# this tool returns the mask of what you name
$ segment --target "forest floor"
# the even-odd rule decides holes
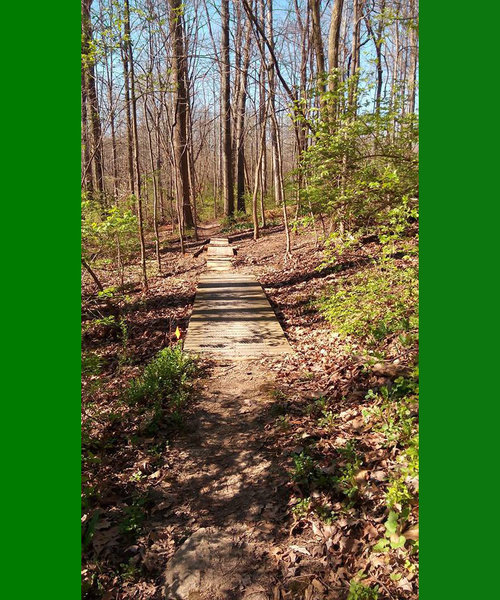
[[[285,233],[275,226],[256,242],[242,232],[229,238],[238,249],[234,270],[253,274],[260,280],[294,351],[292,355],[254,361],[202,361],[182,423],[174,431],[160,427],[152,432],[143,426],[144,417],[122,400],[123,391],[160,349],[176,343],[175,328],[185,334],[192,309],[198,277],[204,271],[205,255],[179,254],[173,241],[163,252],[163,275],[151,277],[149,293],[143,294],[138,285],[129,284],[120,296],[96,298],[90,281],[83,282],[83,345],[86,364],[83,370],[84,503],[84,598],[92,599],[226,598],[264,600],[367,598],[417,599],[417,551],[402,547],[388,552],[373,552],[373,546],[386,535],[388,512],[385,500],[387,481],[396,461],[396,447],[387,446],[386,436],[364,418],[381,400],[366,398],[369,390],[391,385],[399,377],[407,375],[413,352],[387,354],[383,360],[369,362],[339,335],[319,312],[316,303],[336,279],[357,272],[378,250],[376,243],[367,242],[360,253],[347,257],[340,266],[323,266],[324,255],[311,231],[293,237],[293,258],[284,262]],[[418,538],[416,507],[412,507],[402,532],[410,542]],[[118,285],[112,270],[100,273],[106,287]],[[121,328],[108,327],[107,316],[119,313]],[[219,233],[214,223],[199,231],[203,238]]]

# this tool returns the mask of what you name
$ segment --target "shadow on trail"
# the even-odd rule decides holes
[[[264,384],[257,385],[260,364],[249,367],[236,366],[231,379],[220,373],[215,383],[204,393],[188,418],[188,427],[176,440],[167,460],[176,464],[163,483],[163,488],[172,501],[172,508],[163,523],[184,532],[178,543],[190,539],[169,564],[169,569],[176,568],[176,560],[184,571],[205,565],[205,571],[219,571],[217,583],[219,593],[224,590],[224,598],[243,598],[237,588],[231,593],[236,581],[262,585],[267,589],[279,579],[276,566],[267,555],[268,546],[278,544],[285,534],[290,491],[286,484],[289,479],[285,466],[287,458],[281,451],[277,433],[272,425],[275,419],[272,409],[274,402]],[[195,544],[191,537],[193,533],[201,539]],[[171,592],[177,590],[175,581],[170,583]],[[225,584],[228,569],[232,575]],[[246,378],[250,386],[241,385]]]
[[[287,279],[283,280],[274,280],[268,281],[273,276],[269,276],[263,279],[262,284],[264,288],[278,288],[290,286],[310,281],[314,279],[320,279],[332,274],[359,267],[369,263],[373,260],[371,257],[367,257],[351,261],[348,261],[334,265],[321,268],[313,271],[307,270],[301,273],[298,273]]]
[[[238,411],[235,402],[244,401],[244,396],[238,397],[229,391],[220,395],[204,399],[191,419],[188,430],[176,440],[175,448],[180,460],[180,470],[169,478],[169,483],[176,498],[176,505],[185,507],[200,527],[214,526],[223,527],[236,523],[249,522],[257,524],[269,521],[272,525],[266,532],[275,531],[281,518],[285,518],[289,492],[283,485],[289,479],[284,475],[283,466],[284,458],[281,454],[271,429],[266,430],[265,425],[274,420],[270,413],[273,400],[257,405],[242,405]]]

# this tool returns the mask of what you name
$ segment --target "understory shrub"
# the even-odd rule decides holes
[[[400,341],[404,346],[408,341],[408,334],[412,333],[411,343],[416,340],[418,324],[418,283],[416,267],[398,268],[394,262],[388,261],[355,273],[347,280],[341,281],[335,286],[320,300],[320,310],[328,321],[343,335],[353,335],[364,340],[370,345],[376,345],[388,337],[400,336]]]
[[[196,365],[194,360],[182,351],[182,347],[178,345],[161,350],[150,363],[146,366],[142,375],[131,382],[126,392],[127,400],[132,404],[142,404],[146,406],[154,406],[160,409],[178,410],[184,403],[190,391],[190,381],[196,372]]]

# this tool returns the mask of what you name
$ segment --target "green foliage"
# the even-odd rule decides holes
[[[190,381],[196,373],[196,366],[194,360],[184,353],[178,344],[176,347],[166,348],[159,352],[153,360],[146,366],[142,375],[131,382],[126,392],[126,398],[129,403],[140,407],[145,417],[142,427],[142,434],[154,434],[163,422],[168,424],[170,428],[178,428],[182,422],[182,415],[181,411],[191,392]]]
[[[328,525],[331,525],[337,518],[335,511],[327,504],[321,504],[314,507],[314,512],[322,521]]]
[[[309,497],[300,499],[293,507],[292,512],[296,518],[301,518],[307,516],[311,509],[311,499]]]
[[[314,402],[307,405],[304,410],[305,414],[311,416],[318,416],[324,413],[327,409],[327,401],[323,396],[314,400]]]
[[[380,214],[400,205],[403,197],[415,197],[418,193],[418,162],[416,154],[418,139],[418,125],[415,115],[400,115],[396,110],[382,110],[375,112],[360,110],[355,113],[344,101],[351,81],[338,83],[336,93],[317,91],[320,103],[329,108],[325,111],[310,115],[315,131],[312,142],[302,156],[301,169],[303,178],[309,183],[302,192],[304,205],[316,212],[331,215],[339,226],[351,232],[374,223]],[[359,82],[360,94],[366,93],[363,82]],[[340,106],[342,112],[336,112],[329,107]]]
[[[292,473],[292,478],[304,491],[308,492],[314,490],[330,490],[334,489],[336,479],[330,475],[325,473],[316,462],[313,457],[309,455],[305,450],[293,455],[294,466]]]
[[[306,215],[292,220],[290,223],[290,229],[295,233],[299,233],[302,229],[306,229],[312,225],[313,225],[313,215]]]
[[[135,536],[140,532],[145,516],[145,510],[146,498],[141,495],[137,495],[132,500],[131,504],[125,507],[122,520],[121,519],[120,528],[123,533]]]
[[[390,337],[404,336],[410,333],[416,336],[418,325],[418,284],[417,273],[415,267],[399,268],[393,261],[355,272],[348,280],[341,281],[320,300],[320,310],[328,321],[343,335],[353,335],[364,341],[373,348]]]
[[[102,361],[100,357],[96,353],[90,352],[83,352],[81,358],[81,367],[82,375],[98,375],[101,373],[102,365]]]
[[[101,516],[101,513],[98,509],[84,524],[82,528],[82,550],[85,551],[89,546],[95,533],[96,527],[98,523]]]
[[[139,243],[137,233],[138,226],[137,219],[133,212],[133,196],[129,201],[117,206],[105,209],[97,202],[83,197],[81,213],[82,219],[81,226],[82,254],[88,260],[97,255],[110,259],[118,264],[118,256],[124,264],[130,261],[136,256],[139,249]]]
[[[412,223],[416,222],[419,218],[418,207],[415,199],[411,199],[406,195],[402,197],[400,204],[386,211],[378,216],[377,230],[380,243],[383,245],[383,253],[386,255],[401,249],[401,241],[404,240],[408,233]],[[415,252],[415,248],[409,247],[407,245],[402,248],[410,253]]]
[[[241,211],[237,211],[231,216],[225,216],[221,221],[221,233],[229,233],[233,232],[242,231],[253,227],[251,216]]]
[[[183,352],[181,347],[178,345],[171,348],[166,348],[160,351],[152,361],[146,366],[142,375],[131,382],[127,391],[127,398],[130,403],[135,404],[139,403],[145,405],[159,405],[164,408],[170,408],[172,412],[178,409],[184,404],[189,392],[189,380],[194,376],[196,369],[194,360]]]
[[[365,422],[374,421],[374,430],[379,431],[385,435],[387,447],[396,445],[405,446],[413,436],[415,430],[418,395],[418,382],[415,377],[398,377],[390,388],[383,386],[376,392],[370,389],[365,398],[376,402],[374,407],[363,411]]]
[[[106,333],[112,333],[120,340],[124,349],[126,349],[128,342],[128,326],[124,318],[116,318],[115,314],[102,317],[96,318],[89,321],[84,325],[83,330],[85,332],[91,330],[96,332],[96,329],[100,329]],[[83,361],[82,363],[82,370],[83,368]]]
[[[402,520],[396,511],[390,511],[387,521],[385,523],[385,533],[384,538],[380,539],[373,548],[373,552],[387,552],[391,549],[398,549],[403,548],[406,542],[406,538],[400,534]]]
[[[356,451],[354,442],[351,441],[347,443],[344,448],[339,448],[338,450],[344,457],[346,462],[340,469],[340,474],[336,479],[338,487],[347,498],[352,502],[358,492],[359,487],[356,481],[356,476],[362,464],[362,460],[360,455]]]
[[[292,475],[292,479],[297,483],[306,486],[318,476],[318,470],[312,457],[303,451],[293,456],[294,468]]]
[[[363,584],[360,580],[363,577],[359,573],[358,576],[351,581],[350,584],[347,600],[378,600],[379,596],[378,592],[379,586],[377,585],[372,588]]]
[[[337,418],[333,411],[329,410],[322,410],[322,416],[318,420],[318,426],[324,428],[328,430],[332,430],[335,425],[336,418]]]
[[[335,470],[334,474],[329,473],[332,469],[322,469],[314,458],[308,452],[304,450],[293,455],[293,469],[291,474],[292,478],[305,492],[309,492],[313,490],[322,490],[330,492],[336,491],[346,497],[351,505],[358,491],[358,486],[355,478],[360,468],[362,461],[360,456],[355,449],[354,443],[348,442],[344,448],[338,448],[338,451],[341,456],[341,460],[338,465],[334,464]]]
[[[386,499],[388,507],[393,508],[397,507],[403,509],[415,499],[415,494],[418,494],[419,458],[419,449],[418,436],[414,436],[410,441],[408,446],[403,453],[398,456],[396,473],[391,478],[386,495]],[[411,489],[409,483],[413,484]]]
[[[276,426],[282,430],[283,431],[288,431],[290,428],[290,423],[289,419],[287,415],[281,415],[276,418]]]

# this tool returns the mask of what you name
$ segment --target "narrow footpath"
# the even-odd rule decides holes
[[[265,366],[266,356],[289,353],[291,349],[260,285],[254,277],[231,273],[233,249],[224,238],[218,238],[208,246],[208,271],[200,280],[184,348],[213,360],[209,380],[205,381],[188,429],[178,440],[169,456],[178,466],[162,484],[176,510],[169,518],[183,524],[190,534],[168,563],[165,576],[165,598],[181,600],[206,598],[260,600],[276,597],[277,569],[275,554],[285,535],[288,493],[282,459],[273,440],[275,416],[273,412],[275,380]]]

